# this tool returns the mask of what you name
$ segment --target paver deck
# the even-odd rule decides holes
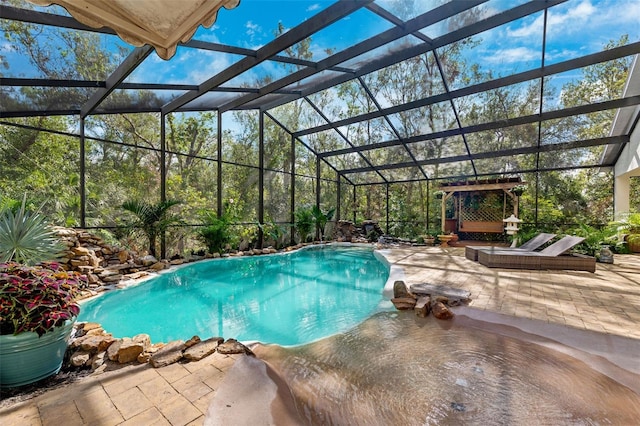
[[[614,265],[598,264],[595,273],[576,271],[536,271],[491,269],[464,258],[464,248],[423,247],[419,248],[393,248],[384,253],[390,264],[403,268],[403,278],[407,285],[428,282],[471,291],[471,307],[478,309],[603,333],[640,339],[640,255],[616,255]],[[147,365],[128,366],[119,370],[88,377],[77,383],[49,391],[32,399],[0,409],[0,423],[4,425],[177,425],[202,425],[209,406],[225,374],[238,357],[215,354],[196,363],[174,364],[157,370]]]

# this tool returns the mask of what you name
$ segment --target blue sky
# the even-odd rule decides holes
[[[546,63],[550,64],[597,51],[610,40],[616,40],[623,34],[629,34],[631,42],[640,41],[640,0],[571,0],[566,3],[551,8],[549,13]],[[200,28],[195,35],[195,39],[232,45],[256,50],[272,40],[279,21],[287,29],[294,27],[334,2],[329,1],[287,0],[281,1],[265,0],[241,0],[239,6],[230,10],[222,9],[214,26],[208,29]],[[543,12],[478,35],[484,42],[470,53],[468,59],[496,72],[506,73],[512,70],[520,71],[540,66]],[[198,84],[241,58],[241,56],[179,48],[175,57],[168,63],[153,53],[128,81],[163,83]],[[392,26],[368,10],[363,9],[340,21],[313,37],[311,46],[315,61],[327,56],[326,49],[340,51],[355,42],[361,41]],[[9,69],[1,72],[10,77],[38,77],[37,72],[29,67],[24,60],[16,55],[12,47],[3,37],[0,46],[0,53],[8,59]],[[268,61],[255,72],[246,73],[228,84],[234,86],[250,81],[268,72],[278,78],[286,72],[275,64]],[[523,0],[492,0],[482,6],[489,15],[524,2]],[[435,1],[416,0],[415,12],[407,17],[410,18],[429,9]],[[436,36],[444,31],[441,24],[422,30],[426,34]],[[114,36],[105,36],[104,47],[115,44],[126,45]],[[392,11],[394,4],[392,0],[377,0],[377,4]]]

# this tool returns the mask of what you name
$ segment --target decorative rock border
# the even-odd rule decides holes
[[[390,300],[398,310],[409,310],[413,309],[416,315],[423,318],[428,316],[431,311],[436,319],[446,320],[453,318],[454,314],[449,307],[470,303],[470,292],[431,284],[417,284],[411,286],[411,291],[408,290],[404,281],[399,280],[394,282],[394,297]]]
[[[176,258],[159,260],[152,256],[140,256],[136,253],[104,242],[102,238],[83,230],[60,227],[54,227],[56,232],[66,247],[59,261],[67,270],[76,271],[87,276],[88,286],[81,289],[81,299],[93,296],[101,292],[122,287],[128,282],[140,279],[172,266],[210,258],[237,256],[249,256],[278,253],[273,247],[240,251],[236,251],[226,254],[215,253],[211,255],[203,256],[192,255],[187,258]],[[288,247],[287,251],[299,248],[304,245]]]
[[[166,343],[158,343],[152,344],[148,334],[140,334],[133,337],[115,338],[96,323],[76,323],[68,346],[66,368],[89,368],[96,373],[101,373],[107,369],[109,361],[118,364],[148,363],[155,368],[166,366],[180,361],[191,362],[198,361],[216,352],[227,355],[244,353],[253,356],[253,352],[246,346],[234,339],[225,339],[221,337],[213,337],[203,341],[197,335],[186,341],[179,340]]]

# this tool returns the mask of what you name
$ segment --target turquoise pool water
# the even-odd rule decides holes
[[[377,259],[369,247],[319,246],[279,255],[219,259],[198,262],[169,272],[130,288],[107,293],[82,305],[79,320],[97,322],[116,337],[131,337],[140,333],[149,334],[153,342],[166,342],[179,339],[186,340],[196,334],[203,339],[216,336],[284,345],[296,345],[306,343],[350,329],[377,311],[390,308],[392,304],[382,299],[382,292],[389,274],[389,268]]]

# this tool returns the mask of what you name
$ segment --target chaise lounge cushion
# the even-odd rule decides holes
[[[529,251],[533,251],[544,245],[546,243],[554,238],[556,234],[545,233],[541,233],[524,243],[518,247],[513,248],[509,247],[500,247],[501,250]],[[477,261],[478,259],[478,250],[483,250],[495,248],[491,246],[465,246],[465,257],[470,260]]]
[[[595,257],[575,254],[564,254],[585,239],[581,237],[567,236],[539,252],[530,251],[529,252],[510,250],[491,249],[478,251],[478,260],[482,265],[495,268],[526,269],[538,270],[542,269],[561,270],[582,270],[591,272],[595,272]]]

